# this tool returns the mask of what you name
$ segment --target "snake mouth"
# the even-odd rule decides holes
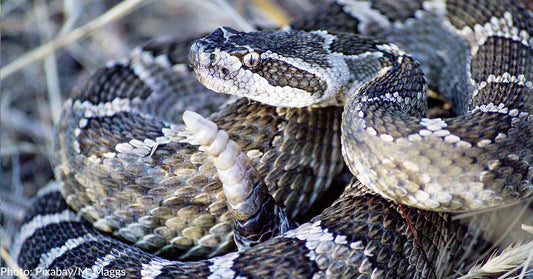
[[[197,79],[207,88],[219,93],[225,93],[235,95],[243,95],[238,93],[241,89],[238,80],[239,80],[238,75],[243,71],[240,61],[236,58],[222,51],[218,48],[213,47],[211,42],[206,39],[201,39],[192,44],[189,54],[189,65],[193,70]]]
[[[201,60],[199,56],[201,52],[204,48],[203,45],[205,45],[205,42],[201,39],[193,43],[190,49],[189,54],[189,59],[188,64],[191,68],[196,69],[205,66],[200,64]]]
[[[206,48],[208,44],[207,40],[200,39],[195,42],[191,47],[189,54],[189,65],[193,70],[196,76],[200,83],[209,88],[216,91],[212,84],[214,79],[213,70],[213,59],[214,54],[206,52]]]

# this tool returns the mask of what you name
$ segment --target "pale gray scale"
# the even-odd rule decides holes
[[[237,253],[228,253],[226,255],[209,260],[212,264],[208,267],[211,272],[207,279],[235,278],[236,272],[232,268],[233,264],[233,260],[237,258],[240,255]]]
[[[161,274],[163,269],[167,266],[172,264],[172,261],[170,261],[162,259],[155,258],[148,263],[143,263],[142,265],[142,269],[140,273],[142,277],[148,279],[152,279],[156,278]]]
[[[356,267],[354,263],[350,263],[350,257],[355,258],[354,254],[354,250],[360,248],[363,244],[359,240],[352,243],[348,243],[346,235],[339,234],[338,232],[330,232],[327,227],[321,226],[320,221],[316,221],[312,223],[306,223],[293,230],[286,233],[283,237],[303,240],[306,248],[310,251],[305,256],[310,260],[316,263],[319,270],[314,276],[336,275],[356,273]]]
[[[489,75],[487,81],[483,81],[478,84],[478,88],[473,93],[473,106],[474,108],[484,104],[504,104],[509,110],[513,110],[528,112],[533,112],[533,101],[528,96],[532,95],[533,86],[531,82],[526,80],[524,75],[513,76],[505,73],[500,76]],[[507,92],[512,92],[515,94],[507,94]]]
[[[363,85],[368,82],[376,76],[384,74],[392,65],[395,60],[399,59],[399,53],[394,53],[390,46],[386,46],[386,43],[345,35],[347,34],[339,34],[328,47],[333,53],[337,53],[342,55],[348,68],[349,80],[345,83],[347,84],[343,90],[345,95],[343,98],[347,99]],[[344,103],[344,100],[338,103]],[[342,100],[342,97],[337,99]]]
[[[118,251],[112,251],[111,253],[97,259],[91,267],[84,270],[82,274],[84,279],[94,279],[98,278],[104,269],[109,265],[110,265],[113,260],[117,259],[120,255]]]
[[[202,216],[200,207],[216,201],[216,193],[201,190],[202,186],[217,183],[216,176],[198,170],[206,163],[206,157],[197,152],[197,148],[187,143],[187,136],[182,125],[170,124],[174,121],[181,122],[181,114],[185,109],[198,105],[197,98],[205,95],[208,105],[200,110],[207,114],[218,109],[229,98],[225,95],[215,94],[207,90],[195,80],[185,65],[175,65],[171,67],[170,62],[162,56],[153,58],[150,53],[138,51],[128,60],[110,63],[96,74],[95,80],[104,84],[89,83],[79,94],[81,98],[68,104],[58,130],[63,131],[57,136],[58,162],[62,163],[56,166],[56,174],[68,185],[65,196],[71,206],[81,211],[84,217],[96,221],[95,226],[107,232],[115,232],[116,236],[134,243],[150,251],[161,249],[168,253],[191,249],[190,255],[204,255],[215,251],[220,254],[233,245],[225,236],[212,234],[204,226],[204,218],[208,224],[224,216]],[[181,198],[180,188],[192,187],[191,195]],[[183,226],[191,226],[193,222],[199,225],[181,234]],[[165,224],[165,220],[180,212],[178,219]],[[139,87],[129,91],[128,87]],[[107,82],[103,76],[107,75]]]
[[[510,110],[501,105],[485,107],[472,113],[452,119],[423,119],[419,122],[417,118],[388,114],[387,110],[380,104],[366,106],[358,104],[348,107],[357,111],[353,115],[365,115],[357,120],[345,120],[343,130],[343,152],[351,169],[362,183],[394,200],[417,207],[436,210],[457,211],[472,210],[509,203],[530,195],[533,183],[529,170],[533,160],[531,155],[533,130],[527,113],[522,114],[517,110]]]
[[[386,29],[372,34],[372,35],[385,40],[393,42],[398,45],[418,61],[419,61],[427,79],[429,87],[437,91],[454,106],[455,111],[459,114],[465,113],[469,108],[471,103],[469,94],[464,94],[464,92],[472,92],[474,86],[470,84],[470,70],[468,66],[470,59],[470,51],[468,43],[443,25],[443,18],[437,17],[431,14],[420,12],[417,20],[412,19],[402,24],[397,24],[392,28]]]

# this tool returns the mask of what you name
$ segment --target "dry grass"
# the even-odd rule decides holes
[[[50,163],[52,155],[51,146],[54,125],[60,116],[62,102],[67,97],[73,86],[107,61],[126,56],[135,46],[155,37],[182,36],[187,37],[203,34],[223,25],[248,30],[253,26],[273,27],[285,23],[292,15],[310,9],[311,5],[307,0],[280,1],[258,0],[209,1],[175,0],[142,1],[136,0],[51,0],[47,1],[5,0],[2,4],[2,14],[0,22],[2,44],[0,77],[1,81],[0,112],[1,125],[0,140],[0,201],[2,258],[9,260],[6,254],[18,225],[30,203],[30,198],[53,177]],[[3,259],[2,266],[7,263]]]

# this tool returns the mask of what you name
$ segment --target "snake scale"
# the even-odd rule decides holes
[[[61,123],[57,126],[55,169],[57,181],[41,190],[14,243],[14,255],[21,267],[36,277],[53,277],[67,271],[84,278],[142,277],[147,278],[321,278],[326,277],[381,278],[443,278],[466,272],[490,246],[488,239],[467,224],[454,220],[449,212],[464,212],[500,206],[528,197],[533,191],[533,57],[533,14],[513,1],[478,0],[474,1],[357,1],[347,0],[322,2],[316,10],[278,31],[241,32],[224,26],[198,41],[154,41],[134,51],[129,58],[107,63],[65,102]],[[458,117],[426,119],[426,89],[436,90],[453,105]],[[307,222],[304,217],[332,186],[343,192],[333,203]],[[344,162],[356,178],[349,182]],[[292,220],[305,220],[298,226]],[[185,110],[193,107],[199,114]]]

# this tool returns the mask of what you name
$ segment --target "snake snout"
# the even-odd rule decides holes
[[[205,42],[201,39],[195,42],[191,47],[190,51],[189,52],[189,65],[194,69],[198,68],[199,67],[204,66],[204,67],[209,64],[210,60],[208,54],[206,57],[205,52],[206,42]]]

